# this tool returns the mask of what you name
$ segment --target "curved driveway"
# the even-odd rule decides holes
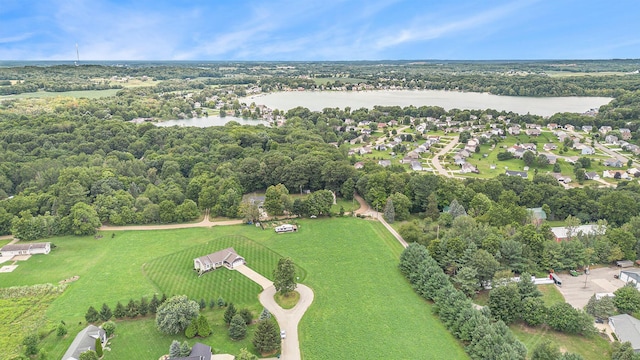
[[[271,281],[247,266],[243,265],[235,269],[253,281],[259,284],[264,290],[259,296],[259,300],[264,307],[269,310],[276,319],[281,330],[285,330],[286,336],[281,345],[281,359],[290,360],[301,360],[301,355],[299,346],[298,331],[298,324],[306,311],[313,301],[314,297],[313,291],[308,287],[302,284],[297,284],[296,290],[300,294],[300,298],[296,306],[291,309],[286,310],[281,308],[275,301],[274,297],[276,290]]]

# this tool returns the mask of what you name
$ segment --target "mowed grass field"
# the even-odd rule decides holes
[[[76,91],[54,92],[50,92],[42,91],[18,94],[14,95],[0,96],[0,100],[5,99],[41,98],[69,97],[78,98],[100,98],[114,96],[121,89],[106,89],[104,90],[80,90]]]
[[[430,305],[416,295],[396,268],[402,248],[380,223],[354,218],[299,220],[300,232],[281,234],[247,225],[155,231],[126,231],[105,233],[102,239],[96,240],[92,237],[64,237],[51,240],[59,247],[48,256],[35,256],[23,263],[12,273],[0,275],[0,286],[56,282],[79,274],[80,279],[70,284],[66,291],[49,306],[45,316],[51,325],[63,320],[69,325],[69,336],[61,340],[50,335],[43,343],[51,358],[60,358],[84,323],[84,314],[90,304],[97,308],[105,301],[113,308],[118,301],[125,303],[131,298],[149,297],[165,288],[200,294],[210,293],[206,300],[220,296],[243,307],[249,307],[257,314],[261,309],[257,299],[259,288],[251,295],[253,284],[235,272],[224,270],[215,271],[198,278],[192,269],[193,257],[202,250],[212,252],[232,245],[246,259],[249,265],[269,278],[279,256],[290,256],[299,268],[301,279],[315,291],[315,300],[300,324],[301,349],[305,359],[359,359],[363,358],[426,359],[468,359],[462,347],[431,312]],[[174,337],[160,335],[155,329],[152,317],[147,319],[118,321],[117,337],[112,340],[112,351],[106,355],[107,359],[119,359],[124,357],[156,358],[165,353]],[[221,352],[234,352],[250,343],[233,343],[226,338],[225,328],[220,326],[213,337],[203,340]],[[205,314],[213,320],[221,315],[215,310]]]

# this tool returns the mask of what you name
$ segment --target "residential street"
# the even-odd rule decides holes
[[[460,137],[456,137],[451,141],[442,149],[437,153],[436,153],[432,159],[432,163],[435,170],[441,175],[447,177],[455,177],[444,168],[443,168],[440,162],[440,158],[444,156],[452,149],[458,144],[459,138]]]

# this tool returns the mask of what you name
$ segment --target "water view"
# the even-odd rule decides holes
[[[446,111],[454,108],[463,109],[495,109],[501,111],[511,111],[522,114],[529,113],[544,116],[550,116],[559,112],[569,112],[582,113],[610,102],[613,98],[603,97],[525,97],[501,96],[484,93],[460,92],[437,90],[382,90],[378,91],[344,92],[325,91],[321,92],[280,92],[243,98],[239,100],[248,104],[253,102],[274,109],[287,110],[301,105],[313,111],[319,111],[328,107],[337,108],[351,107],[351,109],[366,108],[372,108],[376,105],[393,106],[442,106]]]
[[[221,117],[219,116],[208,116],[210,117],[193,118],[185,119],[169,120],[156,123],[154,124],[161,127],[181,126],[202,127],[200,128],[216,126],[222,126],[231,121],[235,121],[243,125],[258,125],[260,124],[268,126],[268,122],[261,120],[244,119],[232,116]]]

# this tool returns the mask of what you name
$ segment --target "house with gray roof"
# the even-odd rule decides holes
[[[188,357],[183,357],[173,358],[173,360],[212,360],[212,351],[210,346],[197,342],[193,346],[190,353]]]
[[[99,338],[104,348],[107,342],[106,333],[104,330],[93,325],[89,325],[77,335],[65,354],[63,355],[62,360],[78,360],[81,354],[87,351],[91,350],[95,351],[95,340]]]
[[[232,270],[237,267],[246,263],[244,258],[237,254],[234,249],[231,247],[220,251],[194,259],[194,270],[198,271],[200,275],[208,271],[214,270],[223,266]]]
[[[609,318],[609,324],[612,330],[616,335],[620,342],[630,342],[635,353],[640,353],[640,320],[637,319],[627,314],[621,314]]]
[[[22,243],[10,244],[3,246],[0,250],[0,256],[9,257],[19,255],[47,254],[51,251],[51,242],[45,242],[43,243]]]
[[[640,269],[630,269],[626,270],[621,270],[619,274],[619,279],[627,283],[631,283],[635,285],[635,287],[640,289]],[[633,267],[633,262],[632,265]]]
[[[528,179],[528,173],[525,171],[520,171],[506,170],[505,173],[508,176],[518,176],[526,179],[527,177]]]

